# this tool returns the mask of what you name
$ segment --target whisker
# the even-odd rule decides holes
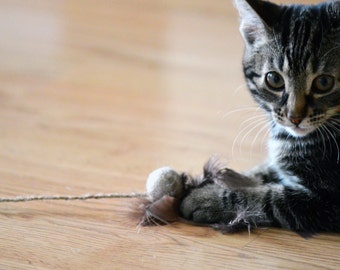
[[[233,142],[233,145],[232,145],[232,156],[234,157],[234,149],[237,142],[239,138],[242,134],[244,132],[249,128],[255,123],[252,121],[251,123],[250,120],[253,120],[261,116],[257,115],[256,117],[252,117],[250,119],[247,119],[240,124],[240,127],[242,127],[242,125],[245,125],[243,128],[241,128],[240,132],[239,130],[237,136],[235,138]],[[245,124],[247,122],[246,126]],[[249,121],[250,123],[248,123]]]
[[[244,87],[246,90],[247,88],[247,84],[245,83],[243,84],[242,84],[236,88],[233,92],[235,94],[241,89]]]
[[[333,128],[331,129],[334,129],[339,132],[340,130],[340,122],[334,121],[332,120],[327,123],[328,124]]]
[[[265,125],[258,131],[253,140],[251,144],[250,158],[251,160],[253,156],[253,152],[255,144],[255,143],[260,134],[261,134],[265,129],[267,134],[268,130],[268,126],[267,124],[263,124]],[[266,123],[267,123],[267,121],[263,122]]]
[[[261,120],[263,121],[257,121],[259,122],[255,123],[253,127],[247,131],[247,132],[243,137],[240,143],[240,147],[241,145],[241,148],[244,143],[247,137],[255,130],[260,126],[266,123],[268,121],[264,120]],[[263,126],[262,128],[259,130],[262,130]],[[251,151],[252,152],[252,148]],[[252,155],[252,153],[250,154]]]
[[[325,131],[326,131],[329,136],[330,134],[331,139],[335,142],[335,146],[337,150],[337,163],[339,163],[340,159],[340,151],[338,143],[336,139],[336,138],[332,132],[327,126],[328,125],[324,125],[323,127]],[[333,151],[332,147],[330,147],[331,149],[331,151]]]
[[[319,140],[321,137],[321,139],[323,147],[323,153],[322,158],[324,159],[326,156],[327,149],[326,148],[326,143],[322,130],[322,126],[316,130],[318,132],[316,133]]]
[[[249,122],[253,122],[253,120],[260,119],[264,119],[268,118],[264,115],[257,115],[259,114],[255,115],[246,119],[247,120],[242,121],[240,125],[240,128],[245,125],[246,125],[247,127]]]
[[[268,127],[268,128],[261,141],[262,148],[263,146],[264,145],[268,145],[264,143],[268,137],[271,130],[275,128],[275,124],[273,120],[270,120],[268,124],[269,124]]]
[[[268,145],[267,143],[270,132],[270,130],[275,126],[273,125],[269,125],[267,129],[263,136],[262,140],[261,141],[261,151],[264,151],[264,147],[266,147],[266,149]]]
[[[267,122],[266,121],[266,120],[264,115],[259,115],[256,117],[252,117],[251,120],[257,119],[259,121],[253,121],[249,123],[250,120],[249,119],[247,120],[248,124],[241,129],[238,134],[234,140],[232,147],[232,156],[234,160],[235,154],[235,149],[236,145],[242,135],[242,139],[240,142],[240,153],[242,156],[242,146],[246,137],[255,129],[259,126]]]
[[[338,46],[336,46],[332,48],[323,55],[322,55],[321,59],[325,57],[334,50],[338,49],[339,47],[340,49],[340,45]]]
[[[243,111],[249,111],[254,110],[258,108],[257,106],[246,106],[232,110],[228,112],[223,115],[223,119],[234,113],[240,112]]]

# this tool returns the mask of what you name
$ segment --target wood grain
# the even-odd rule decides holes
[[[128,0],[107,1],[73,0],[69,1],[1,0],[0,8],[0,196],[49,195],[76,195],[101,192],[144,192],[146,176],[154,169],[165,165],[197,174],[201,172],[203,164],[212,154],[221,155],[234,169],[245,170],[265,159],[265,127],[261,117],[246,91],[241,70],[242,43],[238,30],[237,14],[230,1]],[[259,229],[249,234],[223,235],[211,229],[179,223],[163,227],[136,228],[137,220],[130,215],[139,203],[135,198],[97,201],[8,203],[0,205],[0,269],[240,269],[340,269],[340,244],[338,235],[322,234],[307,240],[285,230]]]

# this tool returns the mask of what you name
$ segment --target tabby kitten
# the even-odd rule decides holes
[[[340,0],[335,0],[315,5],[278,5],[260,0],[235,0],[241,19],[240,30],[245,42],[245,51],[243,61],[243,68],[249,91],[261,108],[268,114],[271,127],[268,162],[243,175],[228,169],[216,170],[216,164],[208,163],[205,169],[205,174],[201,183],[192,186],[180,204],[180,216],[197,223],[211,224],[226,231],[231,231],[251,225],[262,226],[277,226],[293,230],[302,234],[310,234],[322,231],[340,232],[340,48]]]

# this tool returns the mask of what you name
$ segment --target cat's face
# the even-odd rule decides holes
[[[339,133],[340,127],[340,6],[340,1],[331,2],[316,6],[277,6],[273,4],[256,0],[237,0],[236,3],[241,15],[241,31],[246,43],[246,48],[243,62],[245,75],[250,91],[260,106],[270,113],[277,129],[296,137],[302,137],[315,131],[330,134],[330,130]]]

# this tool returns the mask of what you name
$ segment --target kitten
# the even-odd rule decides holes
[[[302,234],[310,234],[322,231],[340,232],[340,62],[340,1],[336,0],[316,5],[278,5],[260,0],[235,0],[241,20],[240,30],[245,43],[245,50],[243,60],[243,68],[249,91],[259,105],[268,115],[271,127],[268,162],[242,175],[211,162],[206,165],[205,174],[201,183],[192,186],[180,204],[180,216],[195,223],[210,224],[225,231],[232,231],[252,225],[261,226],[276,226],[293,230]]]

